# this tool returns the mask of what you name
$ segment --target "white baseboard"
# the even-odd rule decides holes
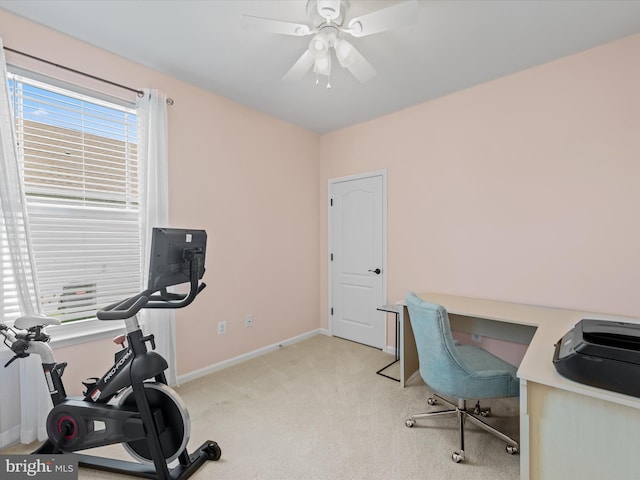
[[[18,426],[13,427],[6,431],[0,434],[0,450],[17,444],[20,442],[20,425],[16,425]]]
[[[294,344],[319,334],[330,336],[328,329],[317,329],[301,335],[287,339],[277,343],[263,347],[257,350],[240,355],[209,366],[177,377],[179,385],[215,372],[260,356],[286,346]]]

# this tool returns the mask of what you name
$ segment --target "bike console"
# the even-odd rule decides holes
[[[207,285],[200,281],[204,274],[204,267],[207,236],[205,230],[193,230],[162,228],[153,228],[152,235],[151,254],[149,272],[149,284],[147,289],[139,294],[108,306],[97,312],[97,318],[101,320],[124,320],[132,317],[144,308],[168,308],[175,309],[187,307]],[[189,283],[189,292],[185,294],[172,293],[167,291],[168,287],[185,283]]]

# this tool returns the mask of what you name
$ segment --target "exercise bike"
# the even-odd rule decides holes
[[[159,480],[185,480],[207,461],[218,461],[222,451],[216,442],[206,441],[191,455],[187,450],[190,433],[189,413],[180,397],[167,384],[164,372],[168,367],[166,360],[155,351],[154,335],[143,335],[136,315],[142,308],[184,308],[207,286],[199,282],[204,273],[206,234],[203,230],[161,229],[153,228],[149,288],[139,294],[108,306],[96,313],[99,320],[125,320],[126,333],[113,340],[123,348],[116,352],[114,363],[102,377],[89,379],[83,383],[86,389],[81,397],[67,397],[62,378],[67,363],[56,363],[45,329],[48,325],[60,325],[59,319],[40,315],[29,315],[18,318],[12,328],[0,323],[0,333],[14,354],[5,367],[17,359],[26,357],[33,353],[40,355],[42,366],[53,405],[46,422],[48,440],[33,453],[42,454],[70,453],[96,447],[120,443],[137,461],[125,461],[78,453],[79,466]],[[185,294],[169,293],[166,287],[189,282],[189,292]]]

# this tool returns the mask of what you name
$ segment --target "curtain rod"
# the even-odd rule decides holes
[[[61,69],[77,74],[126,90],[136,93],[139,98],[145,96],[143,91],[114,82],[94,75],[90,74],[68,67],[61,65],[39,57],[20,51],[4,46],[4,50],[20,55],[36,60]],[[167,98],[167,105],[173,105],[173,99]]]

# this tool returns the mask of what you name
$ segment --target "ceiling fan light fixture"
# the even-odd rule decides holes
[[[336,56],[342,67],[346,68],[355,76],[357,80],[363,83],[368,81],[376,75],[376,71],[363,56],[359,53],[355,47],[345,40],[339,38],[335,43]]]
[[[347,68],[351,66],[357,59],[357,53],[353,47],[350,43],[342,39],[337,39],[334,46],[336,52],[336,56],[340,64],[343,68]]]
[[[327,56],[320,58],[316,59],[314,66],[314,73],[321,75],[330,76],[331,70],[331,58],[328,54]]]
[[[313,56],[317,59],[322,58],[327,56],[329,51],[329,41],[326,33],[320,32],[311,39],[309,46],[309,50]]]

